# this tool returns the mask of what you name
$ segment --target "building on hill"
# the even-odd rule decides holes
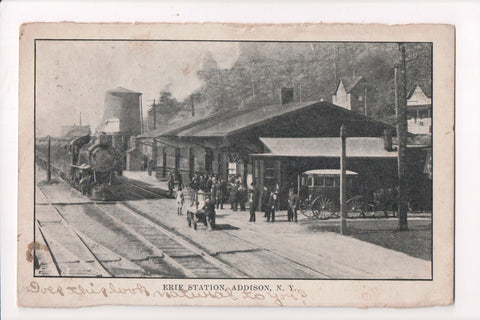
[[[362,76],[353,77],[351,78],[341,78],[338,82],[334,93],[332,96],[332,103],[339,106],[352,111],[362,114],[367,115],[368,110],[367,107],[367,83],[366,79]]]
[[[407,98],[407,104],[408,132],[416,134],[431,134],[432,122],[432,107],[431,94],[421,88],[423,87],[417,84],[414,88],[410,93]]]

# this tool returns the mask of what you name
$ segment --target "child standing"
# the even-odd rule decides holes
[[[177,215],[182,215],[182,210],[184,202],[184,196],[181,185],[180,187],[179,185],[177,192],[176,193],[177,211]]]

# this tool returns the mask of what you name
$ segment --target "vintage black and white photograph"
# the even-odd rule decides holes
[[[34,84],[35,172],[34,241],[30,248],[34,278],[114,278],[237,279],[433,280],[433,191],[432,120],[434,111],[432,67],[434,45],[430,42],[154,40],[109,39],[35,39]]]

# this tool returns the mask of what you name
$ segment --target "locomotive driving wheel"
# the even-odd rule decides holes
[[[327,219],[331,217],[334,211],[334,205],[332,201],[328,198],[324,197],[317,197],[312,204],[312,212],[314,217],[321,219]]]

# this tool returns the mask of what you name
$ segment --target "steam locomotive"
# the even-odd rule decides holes
[[[119,183],[117,177],[122,174],[123,162],[124,154],[113,147],[109,142],[107,136],[103,135],[92,136],[88,135],[72,138],[41,138],[36,140],[35,151],[36,163],[40,166],[46,169],[48,165],[49,151],[50,153],[50,163],[51,171],[93,200],[114,200]]]

